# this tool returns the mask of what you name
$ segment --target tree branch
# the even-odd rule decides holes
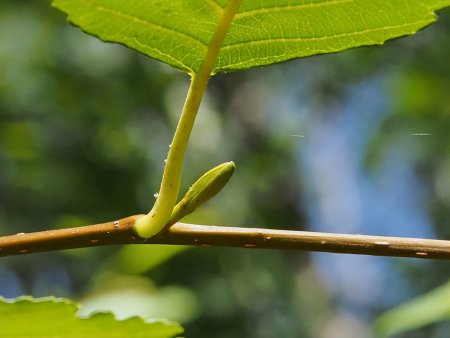
[[[338,234],[298,231],[232,227],[217,226],[177,223],[164,232],[149,239],[143,239],[136,234],[133,225],[137,219],[144,215],[135,215],[117,221],[81,227],[18,234],[0,237],[0,256],[6,256],[78,248],[125,244],[169,244],[192,245],[207,247],[230,247],[295,250],[385,256],[412,257],[430,259],[450,259],[450,241],[413,238]]]

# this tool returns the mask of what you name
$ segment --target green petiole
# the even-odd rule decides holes
[[[214,65],[227,32],[240,4],[241,0],[230,0],[226,8],[224,8],[222,15],[218,23],[217,28],[206,52],[205,57],[198,72],[192,75],[192,80],[185,103],[167,158],[160,189],[157,199],[153,207],[149,213],[136,221],[134,226],[137,233],[140,237],[147,238],[154,236],[166,228],[171,216],[178,197],[181,179],[181,171],[185,153],[190,135],[200,104],[208,83]]]

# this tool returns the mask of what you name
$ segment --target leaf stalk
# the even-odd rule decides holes
[[[167,157],[160,188],[156,201],[153,207],[147,215],[138,220],[135,225],[137,234],[143,238],[149,238],[161,232],[166,226],[170,218],[178,197],[181,181],[181,173],[186,150],[189,139],[201,101],[205,92],[206,88],[219,52],[232,21],[239,7],[241,0],[230,0],[226,8],[224,9],[212,39],[206,52],[205,57],[199,70],[196,74],[191,74],[192,77],[186,100]]]

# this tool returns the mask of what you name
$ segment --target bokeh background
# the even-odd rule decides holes
[[[206,170],[219,163],[234,159],[238,170],[224,191],[189,220],[198,223],[304,230],[450,239],[450,10],[439,11],[440,21],[411,37],[391,41],[381,47],[369,47],[213,77],[199,114],[184,167],[184,189]],[[102,43],[66,23],[64,15],[51,8],[49,1],[0,0],[0,235],[99,223],[147,211],[152,205],[159,183],[168,146],[190,81],[186,75],[118,45]],[[394,337],[450,337],[450,263],[414,259],[220,248],[194,248],[171,246],[129,246],[81,249],[0,259],[0,296],[11,298],[26,294],[38,297],[53,295],[81,301],[80,315],[88,315],[94,311],[111,310],[121,319],[134,315],[166,318],[179,322],[186,328],[186,337],[317,337],[321,338],[376,337],[375,321],[387,311],[407,302],[408,316],[401,312],[393,322],[405,321],[412,329]],[[408,303],[429,291],[437,295],[429,307]],[[417,318],[432,317],[422,323]]]

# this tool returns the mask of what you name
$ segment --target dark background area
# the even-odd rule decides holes
[[[219,74],[212,79],[193,132],[184,169],[184,189],[205,171],[222,162],[234,160],[238,169],[229,184],[211,203],[191,216],[189,221],[207,224],[450,239],[450,10],[439,11],[440,21],[411,37],[391,41],[380,47],[367,47],[229,74]],[[105,44],[69,25],[62,14],[51,8],[49,2],[0,0],[0,235],[105,222],[149,211],[159,186],[163,163],[186,93],[189,79],[185,74],[118,45]],[[110,309],[120,318],[136,315],[166,318],[180,322],[186,329],[186,337],[318,337],[323,338],[374,337],[373,323],[383,312],[448,282],[450,271],[449,262],[391,258],[239,249],[129,246],[81,249],[0,259],[0,295],[10,299],[26,293],[37,297],[53,295],[74,299],[82,303],[81,314]],[[449,338],[450,322],[441,321],[398,336]]]

